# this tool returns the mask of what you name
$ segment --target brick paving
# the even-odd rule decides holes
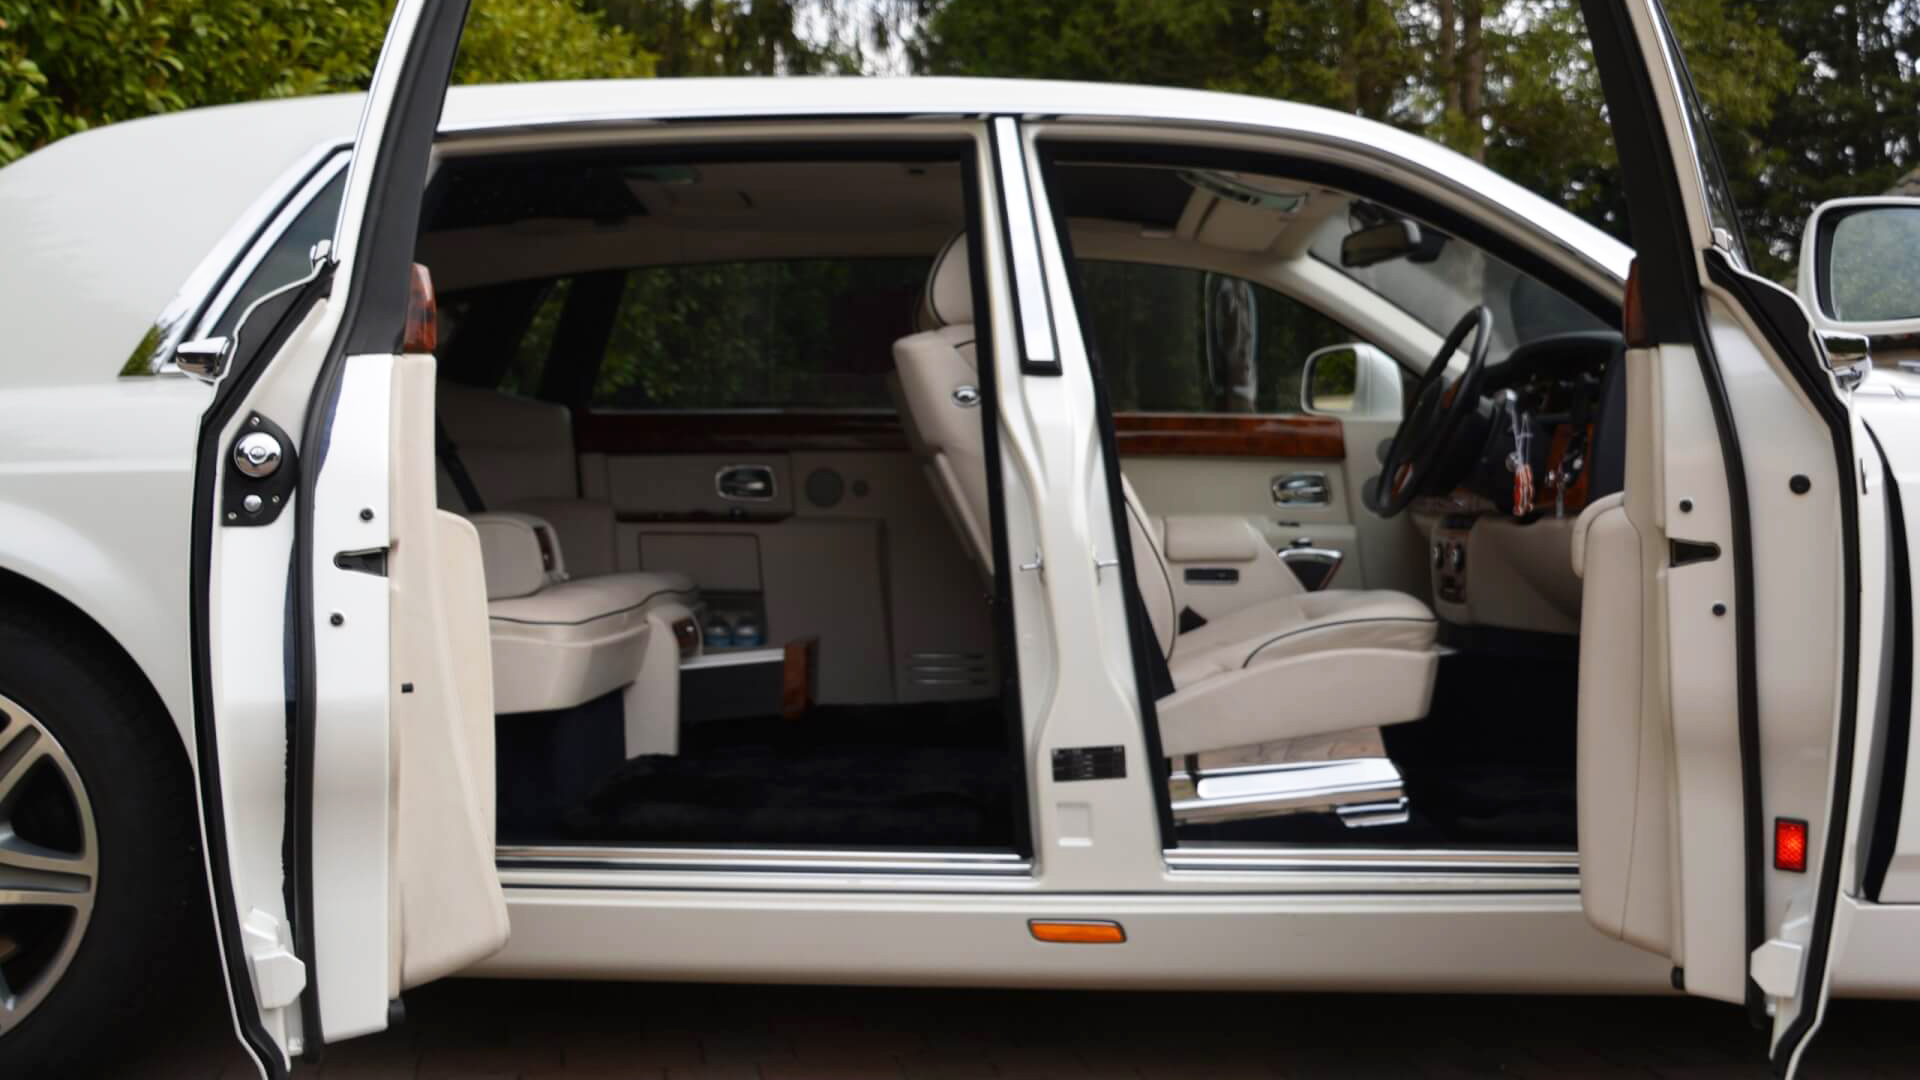
[[[1761,1040],[1733,1007],[1688,999],[1083,992],[775,987],[456,980],[407,994],[408,1021],[395,1031],[329,1048],[322,1064],[301,1066],[295,1075],[342,1080],[1093,1080],[1233,1080],[1511,1077],[1580,1080],[1760,1080],[1773,1074],[1761,1063]],[[1835,1006],[1803,1077],[1920,1078],[1920,1004],[1844,1001]],[[228,1044],[223,1012],[208,1007],[180,1039],[110,1067],[111,1075],[135,1078],[237,1078],[252,1075]]]

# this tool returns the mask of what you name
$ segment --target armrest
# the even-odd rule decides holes
[[[1601,515],[1611,509],[1624,506],[1624,492],[1617,492],[1594,501],[1587,506],[1576,521],[1570,542],[1570,555],[1573,572],[1578,577],[1584,577],[1589,533]]]
[[[1176,563],[1251,563],[1266,550],[1265,540],[1245,517],[1233,515],[1174,515],[1164,518],[1164,553],[1168,561]]]
[[[550,525],[566,554],[566,572],[573,577],[590,577],[613,572],[618,569],[615,553],[615,512],[611,503],[603,500],[556,496],[520,499],[504,505],[500,509],[537,517]]]
[[[488,601],[532,595],[550,582],[566,578],[565,567],[558,537],[549,523],[533,515],[503,512],[490,512],[468,516],[478,533]]]

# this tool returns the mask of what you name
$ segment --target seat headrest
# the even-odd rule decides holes
[[[967,237],[963,231],[950,239],[934,259],[922,304],[921,321],[922,329],[934,329],[961,324],[971,324],[974,319]]]

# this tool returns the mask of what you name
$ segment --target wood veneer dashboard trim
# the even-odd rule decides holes
[[[875,412],[603,412],[579,410],[573,418],[578,451],[619,454],[717,453],[797,451],[906,451],[910,444],[896,414]],[[1338,461],[1346,456],[1341,423],[1328,417],[1130,412],[1114,416],[1118,448],[1123,457],[1178,456],[1240,457]]]
[[[1124,457],[1155,456],[1214,456],[1339,461],[1346,457],[1342,425],[1335,418],[1301,415],[1280,416],[1266,415],[1158,413],[1121,413],[1114,416],[1119,453]]]
[[[599,412],[578,409],[573,418],[578,451],[623,454],[717,453],[799,451],[907,451],[908,440],[896,414],[881,412]]]

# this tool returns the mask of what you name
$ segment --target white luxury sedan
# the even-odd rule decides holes
[[[62,1072],[156,991],[207,891],[238,1036],[266,1076],[400,1019],[407,989],[447,975],[1033,986],[1684,992],[1737,1004],[1791,1071],[1830,996],[1920,993],[1920,795],[1909,803],[1915,589],[1904,500],[1920,489],[1919,383],[1896,363],[1920,326],[1920,296],[1886,284],[1920,224],[1913,201],[1847,200],[1814,216],[1798,296],[1754,275],[1686,73],[1656,0],[1585,3],[1631,212],[1633,249],[1439,145],[1335,112],[1229,95],[1064,83],[861,79],[607,82],[446,89],[465,0],[403,0],[369,93],[181,113],[66,138],[0,172],[0,1073]]]

